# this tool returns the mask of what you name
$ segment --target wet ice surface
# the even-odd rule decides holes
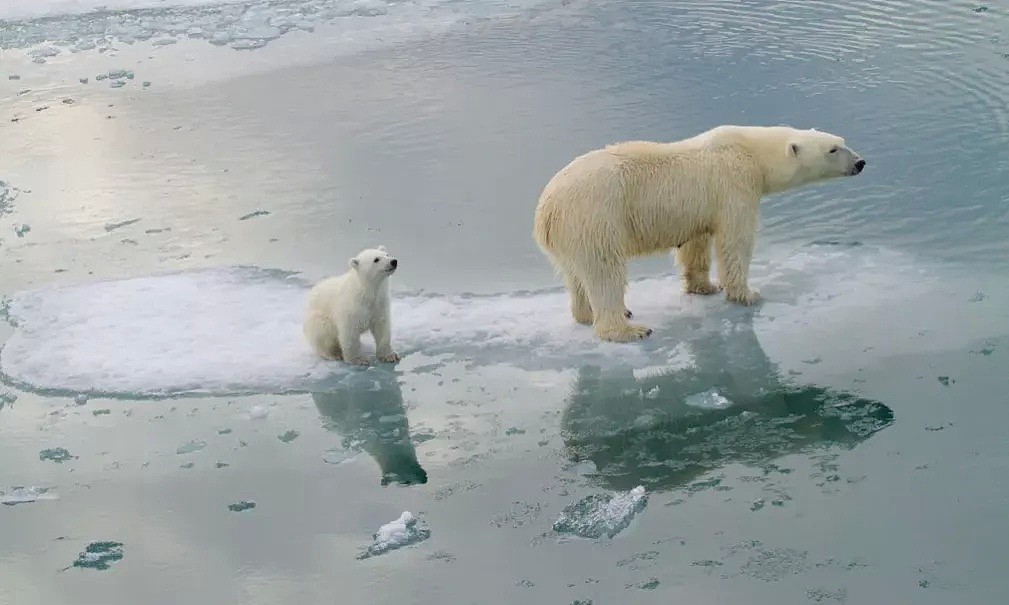
[[[31,486],[27,487],[19,486],[14,486],[6,491],[0,490],[0,504],[10,505],[11,506],[19,504],[34,502],[40,500],[54,500],[59,497],[54,493],[50,492],[50,488]]]
[[[417,518],[408,511],[404,511],[397,519],[381,526],[373,536],[373,543],[358,554],[357,558],[361,560],[385,554],[391,551],[416,544],[425,540],[431,536],[431,532],[424,521]]]
[[[303,341],[301,324],[308,284],[293,275],[278,271],[242,267],[204,270],[14,293],[2,309],[16,331],[0,350],[0,374],[15,385],[46,391],[142,396],[200,393],[298,392],[333,384],[361,370],[317,359]],[[562,368],[576,362],[609,367],[626,364],[666,371],[692,367],[696,354],[690,342],[698,337],[692,323],[702,321],[702,330],[713,334],[751,324],[746,310],[724,307],[726,316],[706,316],[704,304],[691,304],[674,278],[662,277],[632,282],[627,299],[638,321],[655,324],[657,334],[637,345],[599,342],[590,329],[570,321],[565,292],[556,290],[489,295],[423,295],[395,292],[393,299],[394,343],[401,356],[420,352],[479,365],[506,363],[529,369]],[[928,285],[907,280],[924,275],[897,254],[881,250],[813,246],[754,270],[753,283],[768,286],[765,318],[777,322],[767,338],[773,338],[835,308],[850,314],[853,303],[865,304],[867,295],[878,304],[912,295]],[[367,352],[374,353],[370,335],[363,338]],[[389,371],[381,363],[371,371]],[[714,296],[703,303],[716,304]]]
[[[612,538],[629,526],[634,517],[645,508],[647,501],[644,487],[638,486],[627,492],[614,494],[595,494],[587,496],[563,509],[552,528],[559,533],[567,533],[586,538]]]

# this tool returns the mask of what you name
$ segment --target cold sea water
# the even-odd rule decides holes
[[[0,490],[0,604],[363,603],[993,604],[1009,596],[1009,236],[1009,6],[1005,2],[838,0],[733,1],[441,0],[3,0],[0,8]],[[723,123],[808,126],[838,134],[869,161],[862,175],[766,199],[751,275],[765,302],[752,309],[683,294],[668,256],[634,261],[627,304],[656,334],[639,344],[602,344],[569,317],[565,292],[530,237],[536,197],[551,175],[579,153],[622,139],[674,140]],[[343,271],[354,252],[381,243],[401,260],[393,285],[394,343],[405,359],[397,366],[355,370],[314,360],[299,335],[303,298],[313,280]]]

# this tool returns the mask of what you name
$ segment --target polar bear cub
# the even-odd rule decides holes
[[[349,269],[344,274],[322,280],[310,290],[303,328],[304,335],[318,355],[326,359],[341,360],[357,365],[368,365],[369,361],[362,355],[360,338],[363,333],[370,331],[376,343],[376,356],[381,362],[396,363],[401,359],[391,346],[389,278],[398,269],[398,260],[388,254],[383,245],[373,249],[365,249],[349,260]]]

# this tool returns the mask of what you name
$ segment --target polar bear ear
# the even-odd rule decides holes
[[[378,248],[377,249],[382,252],[386,252],[386,249],[384,245],[380,245],[376,247]]]
[[[789,146],[788,151],[791,156],[797,157],[799,153],[799,145],[793,142],[789,144]]]
[[[348,263],[349,267],[353,269],[357,269],[359,266],[359,260],[355,257],[350,259]]]

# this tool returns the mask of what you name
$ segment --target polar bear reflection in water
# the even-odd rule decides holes
[[[820,387],[786,382],[764,352],[754,332],[751,313],[744,311],[739,319],[691,318],[684,332],[695,335],[690,342],[696,363],[691,368],[638,378],[631,366],[604,368],[586,366],[579,369],[571,395],[563,412],[561,430],[567,454],[574,461],[592,460],[597,469],[596,481],[611,489],[626,490],[642,484],[651,491],[681,488],[705,473],[733,463],[760,467],[783,455],[836,447],[854,447],[893,422],[893,411],[880,402]],[[718,395],[708,398],[728,405],[698,406],[691,403],[714,391]]]
[[[419,463],[411,437],[409,423],[399,383],[395,374],[390,372],[354,372],[348,374],[339,384],[322,392],[312,392],[312,398],[322,418],[323,427],[341,435],[343,448],[353,451],[365,451],[379,464],[382,484],[414,485],[427,483],[427,473]]]

